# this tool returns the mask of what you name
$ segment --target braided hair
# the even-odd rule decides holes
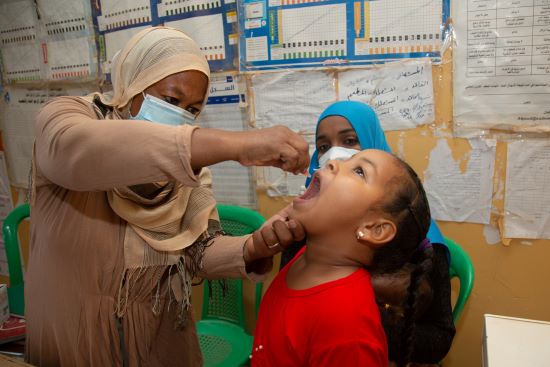
[[[406,366],[410,359],[412,353],[413,335],[418,301],[417,292],[419,287],[431,270],[433,251],[432,247],[418,246],[425,240],[430,225],[431,217],[427,197],[421,182],[416,173],[409,165],[399,158],[394,156],[396,163],[404,169],[404,174],[392,178],[388,184],[390,195],[377,205],[373,210],[377,210],[391,217],[397,227],[395,237],[386,245],[377,250],[369,270],[372,274],[388,274],[393,273],[402,268],[407,264],[412,264],[412,270],[405,300],[403,305],[403,321],[401,327],[399,340],[401,340],[396,362],[399,367]]]

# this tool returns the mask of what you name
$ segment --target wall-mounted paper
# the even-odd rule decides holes
[[[441,44],[441,29],[448,16],[449,0],[379,0],[375,1],[361,0],[342,0],[338,1],[308,0],[243,0],[238,2],[239,6],[240,42],[240,69],[246,71],[303,67],[323,67],[329,65],[350,65],[369,64],[405,58],[432,57],[438,58]]]
[[[159,17],[169,17],[175,15],[180,15],[191,14],[197,11],[202,10],[208,10],[216,8],[220,8],[222,4],[221,0],[190,0],[180,1],[160,0],[157,6],[158,12]],[[229,3],[226,0],[225,3]]]
[[[265,189],[268,196],[274,197],[281,196],[300,196],[305,190],[306,175],[296,175],[289,173],[277,168],[269,167],[271,168],[264,168],[263,177],[259,181],[259,186]]]
[[[147,27],[160,24],[156,15],[156,1],[142,0],[94,0],[92,2],[93,20],[95,25],[97,23],[100,66],[102,72],[109,80],[111,71],[111,64],[113,57],[130,39],[135,34]]]
[[[91,59],[92,54],[90,47],[89,39],[85,37],[47,42],[47,46],[49,58],[48,60],[49,66],[46,76],[48,80],[65,80],[72,79],[81,81],[95,75],[97,66],[96,61]]]
[[[550,238],[550,191],[548,187],[550,180],[550,143],[546,140],[527,140],[508,142],[505,199],[504,238]]]
[[[40,80],[42,77],[42,71],[41,50],[37,44],[33,43],[22,44],[11,46],[3,47],[2,52],[3,68],[5,79],[9,82],[31,81]]]
[[[432,217],[438,220],[461,222],[468,222],[488,224],[490,220],[492,197],[492,183],[494,167],[496,141],[475,139],[469,140],[471,151],[459,161],[453,158],[451,149],[446,139],[440,139],[430,154],[429,164],[424,174],[424,187],[428,196]]]
[[[3,1],[0,5],[0,53],[2,57],[3,71],[4,79],[9,82],[38,80],[42,77],[41,72],[42,63],[41,58],[42,51],[38,37],[38,25],[35,8],[33,1],[27,0],[19,1]]]
[[[183,31],[196,42],[205,55],[208,60],[223,60],[226,58],[226,54],[224,36],[224,27],[222,13],[203,16],[197,16],[176,21],[166,22],[166,25]]]
[[[434,122],[434,105],[432,75],[432,64],[430,59],[391,63],[364,70],[351,70],[338,73],[339,100],[358,100],[369,104],[375,109],[380,119],[383,130],[410,129],[419,125]]]
[[[84,0],[38,0],[37,3],[41,22],[44,26],[49,36],[71,37],[86,36],[93,35],[90,1]]]
[[[295,131],[314,134],[318,118],[321,113],[328,105],[336,100],[336,93],[334,75],[319,71],[310,72],[289,72],[262,74],[252,76],[252,92],[254,96],[255,125],[259,128],[273,126],[279,124],[285,125]]]
[[[550,110],[547,103],[550,98],[550,28],[549,5],[547,1],[539,0],[531,1],[468,1],[467,7],[460,1],[452,1],[452,15],[458,47],[454,48],[454,119],[458,130],[472,128],[489,128],[512,129],[516,131],[527,130],[550,130]]]
[[[95,38],[90,1],[86,0],[38,0],[37,5],[37,11],[40,15],[40,26],[47,32],[43,36],[44,51],[46,56],[45,71],[47,80],[63,80],[76,79],[80,81],[84,79],[90,79],[96,76],[98,70]]]
[[[1,104],[1,115],[2,129],[4,136],[4,141],[8,164],[8,172],[13,186],[28,188],[28,184],[32,155],[32,150],[35,135],[34,130],[36,119],[36,115],[42,106],[50,99],[58,96],[69,95],[83,95],[91,92],[83,86],[76,88],[43,89],[35,88],[33,89],[12,87],[8,88],[3,92]]]
[[[90,2],[86,0],[55,0],[13,1],[7,0],[0,5],[0,37],[2,41],[1,47],[4,69],[4,78],[10,82],[33,81],[39,80],[54,81],[73,79],[83,80],[84,78],[91,79],[97,75],[97,56]]]
[[[212,72],[236,70],[237,66],[238,43],[237,6],[235,0],[224,1],[220,0],[157,0],[158,17],[154,17],[154,24],[163,24],[184,31],[197,43],[208,59],[210,68]]]
[[[151,3],[149,0],[101,0],[101,14],[97,19],[100,32],[101,31],[109,31],[113,30],[151,22],[152,18],[151,7],[150,9]]]
[[[244,131],[247,125],[245,108],[244,83],[233,75],[219,75],[211,79],[208,103],[196,122],[199,126],[234,131]],[[256,195],[253,183],[253,173],[251,167],[245,167],[234,161],[229,161],[217,164],[210,167],[213,177],[213,189],[216,200],[220,203],[237,205],[256,209]]]
[[[94,18],[98,25],[100,57],[104,74],[110,74],[110,62],[114,53],[122,47],[136,31],[148,26],[167,26],[181,30],[191,37],[205,54],[212,72],[226,71],[237,69],[237,47],[238,36],[236,6],[236,1],[204,0],[96,0],[92,2]],[[103,48],[103,38],[106,44]],[[111,33],[120,33],[115,36]]]
[[[37,32],[36,15],[33,1],[29,0],[17,0],[15,1],[2,1],[0,4],[0,37],[2,47],[8,44],[24,43],[26,42],[35,40]]]

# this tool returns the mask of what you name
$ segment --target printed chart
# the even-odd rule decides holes
[[[91,79],[97,75],[97,57],[90,5],[88,0],[53,0],[46,2],[24,1],[4,1],[0,6],[0,52],[2,56],[4,79],[9,82],[34,81],[42,80],[53,81],[60,81],[74,79]]]
[[[387,55],[407,53],[430,53],[439,52],[440,46],[440,35],[442,22],[441,1],[417,1],[388,0],[384,1],[355,1],[353,5],[353,27],[355,35],[355,55]]]
[[[454,92],[454,119],[456,127],[463,130],[485,128],[513,129],[517,131],[527,131],[548,130],[550,126],[550,112],[547,107],[550,94],[550,0],[469,0],[463,6],[453,5],[453,17],[457,41],[464,46],[457,48],[454,54],[455,75]]]
[[[494,1],[479,1],[469,4],[467,15],[468,22],[467,27],[468,34],[467,51],[468,55],[467,72],[468,77],[485,76],[520,75],[550,75],[550,1],[540,0]]]
[[[145,27],[149,26],[164,25],[185,31],[198,44],[208,60],[212,71],[231,70],[236,69],[237,46],[238,40],[237,29],[236,1],[208,0],[99,0],[94,3],[95,20],[100,34],[100,56],[103,72],[109,74],[113,55],[135,34]]]
[[[166,25],[183,31],[195,41],[203,52],[208,60],[226,60],[226,52],[224,38],[223,18],[221,14],[211,14],[213,15],[199,16],[171,22],[166,22]]]
[[[326,66],[332,64],[365,64],[405,58],[428,57],[438,57],[441,45],[442,24],[447,20],[449,4],[447,0],[379,0],[375,1],[359,0],[242,0],[239,4],[239,19],[242,30],[240,48],[240,70],[245,71],[294,67],[305,67]]]

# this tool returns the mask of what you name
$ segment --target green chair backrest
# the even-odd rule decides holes
[[[26,218],[30,216],[30,208],[28,204],[22,204],[11,211],[5,219],[3,225],[3,235],[6,254],[9,269],[10,285],[8,289],[8,301],[11,314],[24,315],[24,287],[22,266],[19,241],[18,236],[18,228],[20,223]]]
[[[450,278],[458,277],[460,281],[460,287],[458,297],[453,309],[453,321],[456,323],[472,291],[474,282],[474,268],[469,256],[457,243],[450,239],[445,237],[445,243],[449,249],[451,258],[450,271]]]
[[[243,293],[242,280],[238,279],[228,279],[223,281],[205,281],[202,314],[202,319],[218,319],[227,321],[240,326],[246,330],[246,322],[244,312]],[[237,206],[218,204],[217,208],[219,215],[222,229],[229,235],[238,236],[249,234],[261,227],[265,220],[260,214],[250,209]],[[255,302],[256,312],[257,313],[261,298],[262,284],[258,283],[256,286]]]

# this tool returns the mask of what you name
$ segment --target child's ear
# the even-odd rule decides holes
[[[359,241],[365,241],[370,243],[376,246],[381,246],[386,244],[392,240],[395,237],[397,230],[395,223],[389,220],[382,218],[375,221],[364,223],[361,227],[357,229],[356,236]]]

